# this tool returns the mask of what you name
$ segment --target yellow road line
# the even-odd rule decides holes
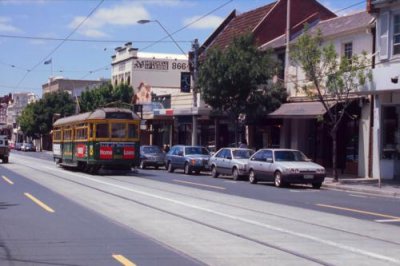
[[[172,181],[186,184],[189,184],[199,186],[207,187],[217,189],[224,190],[227,188],[217,186],[207,185],[199,183],[190,182],[181,180],[177,180],[175,179]]]
[[[321,204],[316,204],[317,206],[329,208],[341,210],[353,212],[364,214],[371,215],[379,217],[381,217],[393,219],[400,219],[400,217],[389,215],[378,213],[366,211],[349,208],[342,207],[329,205]]]
[[[2,178],[11,185],[15,184],[13,183],[15,182],[13,182],[5,176],[2,175]]]
[[[126,266],[136,266],[136,264],[135,264],[122,255],[117,254],[113,254],[112,257],[123,265]]]
[[[30,199],[38,205],[44,209],[49,212],[54,213],[55,211],[44,203],[30,194],[28,193],[24,193],[24,195]]]

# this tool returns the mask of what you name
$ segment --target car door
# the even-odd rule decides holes
[[[222,149],[220,150],[213,156],[212,161],[214,162],[211,162],[215,165],[217,173],[222,173],[221,171],[222,167],[223,159],[224,150],[226,149]]]
[[[252,169],[257,177],[257,179],[262,179],[263,177],[264,172],[263,169],[263,162],[264,150],[260,150],[251,157],[249,165]]]
[[[219,172],[222,174],[229,174],[227,170],[227,166],[229,159],[228,159],[230,152],[230,150],[228,149],[223,149],[220,160],[219,165]]]
[[[175,159],[176,168],[184,168],[185,160],[185,147],[179,146],[177,149]]]

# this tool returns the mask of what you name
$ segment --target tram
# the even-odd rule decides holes
[[[56,163],[62,166],[71,167],[75,167],[82,171],[95,174],[101,169],[99,168],[128,170],[139,165],[140,139],[140,117],[129,109],[121,108],[109,108],[99,108],[94,111],[75,115],[58,119],[53,124],[52,136],[53,140],[53,157]]]

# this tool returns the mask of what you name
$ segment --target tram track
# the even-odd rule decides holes
[[[289,254],[320,265],[333,265],[326,261],[280,246],[282,245],[273,244],[225,228],[196,219],[191,218],[191,217],[148,204],[144,202],[122,195],[117,192],[112,192],[95,186],[87,184],[72,177],[66,177],[60,173],[53,171],[51,174],[56,177],[65,181],[97,191],[119,199],[137,204],[147,208],[173,216],[217,231],[248,241],[270,248]],[[182,196],[234,208],[269,216],[273,216],[281,219],[285,219],[311,226],[316,226],[325,229],[333,230],[355,236],[388,243],[389,244],[400,246],[400,243],[369,236],[370,235],[356,233],[345,230],[330,227],[314,223],[288,217],[269,212],[258,210],[224,202],[220,202],[210,199],[184,193],[178,193]],[[108,179],[132,186],[161,191],[164,192],[177,194],[176,191],[165,189],[157,188],[153,186],[148,186],[127,180],[121,180],[121,178],[108,176],[107,179]],[[40,172],[48,174],[48,172],[40,168],[24,165],[24,166]],[[96,176],[90,176],[85,174],[85,180],[96,180]],[[375,259],[385,259],[385,257],[375,257]],[[114,185],[114,189],[120,187],[119,185]],[[400,262],[394,260],[395,264],[400,264]],[[227,214],[225,218],[230,218]],[[101,182],[105,185],[105,181]]]

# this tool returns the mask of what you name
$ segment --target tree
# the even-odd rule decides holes
[[[19,124],[21,129],[26,136],[29,136],[35,139],[40,138],[44,135],[49,134],[52,128],[54,114],[60,114],[61,117],[68,116],[73,114],[75,110],[75,102],[67,92],[55,92],[51,93],[48,93],[43,96],[43,98],[36,102],[29,104],[22,112],[21,116],[16,120]]]
[[[325,121],[329,128],[329,133],[332,139],[332,164],[334,180],[338,180],[337,164],[336,163],[337,154],[336,150],[337,144],[337,133],[338,127],[343,118],[347,114],[346,110],[349,106],[352,100],[351,93],[356,91],[360,87],[365,85],[367,81],[372,81],[372,74],[369,68],[370,62],[365,52],[359,55],[354,55],[350,58],[342,57],[340,58],[336,52],[333,44],[323,45],[323,39],[320,31],[314,35],[310,34],[306,26],[304,34],[300,36],[296,42],[291,48],[290,56],[294,63],[300,65],[305,73],[307,83],[302,88],[308,97],[312,99],[316,99],[322,103],[327,113]],[[318,119],[322,120],[325,118],[321,117]]]
[[[237,135],[237,131],[240,114],[244,114],[248,117],[254,117],[255,114],[265,114],[279,107],[280,103],[286,99],[286,94],[283,89],[269,82],[276,73],[278,69],[277,61],[273,60],[270,52],[264,52],[259,50],[254,44],[254,37],[250,34],[246,34],[233,39],[235,40],[224,50],[217,48],[213,48],[207,51],[206,58],[200,65],[198,82],[204,101],[217,111],[227,113],[229,117],[235,124],[235,143],[238,143]]]
[[[117,85],[119,86],[114,87],[109,83],[102,85],[99,87],[92,90],[83,92],[80,97],[80,111],[82,112],[93,111],[99,107],[103,107],[109,104],[114,102],[127,103],[131,103],[133,92],[133,88],[125,84]]]

